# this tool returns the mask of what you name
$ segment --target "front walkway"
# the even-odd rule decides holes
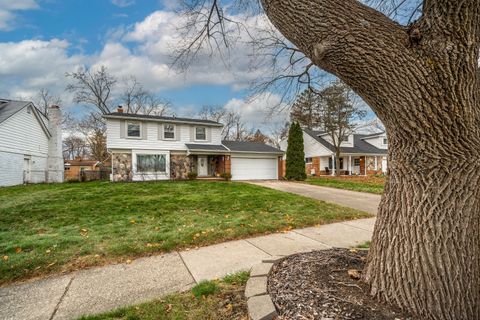
[[[353,247],[371,239],[375,218],[369,218],[300,229],[287,232],[228,242],[192,250],[177,252],[134,260],[129,264],[119,264],[78,271],[67,275],[57,276],[16,285],[0,288],[0,319],[50,320],[65,319],[74,319],[82,315],[99,313],[120,307],[150,300],[169,293],[186,290],[201,280],[219,278],[233,272],[249,269],[266,258],[333,247]],[[285,182],[262,182],[257,184],[303,195],[374,213],[379,201],[379,196],[349,191]]]
[[[229,273],[249,269],[266,258],[332,247],[348,247],[358,245],[370,240],[375,218],[370,218],[295,230],[288,232],[229,242],[188,251],[178,252],[135,260],[130,264],[119,264],[79,271],[68,275],[52,277],[23,284],[0,288],[0,319],[72,319],[85,314],[93,314],[113,309],[118,307],[150,300],[165,294],[188,289],[200,280],[219,278]]]
[[[342,206],[349,207],[373,214],[376,214],[382,196],[374,194],[353,191],[319,186],[302,183],[285,181],[276,181],[272,180],[270,181],[250,181],[249,183],[282,191],[296,194],[320,200],[337,204]]]

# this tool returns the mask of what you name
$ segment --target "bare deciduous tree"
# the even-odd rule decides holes
[[[120,98],[120,105],[125,106],[127,114],[128,113],[150,115],[163,116],[170,112],[171,104],[169,101],[158,97],[154,94],[147,90],[139,83],[135,77],[131,76],[123,81],[124,89],[121,97]]]
[[[106,125],[103,118],[101,114],[97,112],[91,112],[88,116],[78,122],[77,125],[78,131],[84,135],[85,139],[90,150],[90,155],[92,159],[102,162],[108,160],[110,156],[107,150],[106,139]]]
[[[389,137],[389,174],[379,210],[371,247],[363,280],[370,284],[371,294],[426,319],[480,319],[480,187],[480,103],[479,98],[480,0],[455,1],[447,0],[401,0],[379,1],[374,8],[356,0],[261,0],[263,11],[281,34],[316,67],[337,76],[356,92],[373,110],[385,126]],[[233,45],[223,39],[230,17],[225,13],[232,1],[210,0],[184,0],[191,5],[184,8],[194,17],[189,22],[194,34],[190,54],[202,49],[199,43]]]
[[[268,144],[272,144],[272,141],[270,137],[262,133],[260,129],[257,129],[252,133],[248,135],[245,139],[247,141],[261,143]]]
[[[63,153],[64,159],[73,159],[76,157],[80,157],[85,158],[89,157],[88,146],[85,140],[81,137],[74,135],[70,135],[63,139]]]
[[[109,74],[105,66],[101,66],[98,70],[80,69],[76,72],[68,73],[65,75],[73,80],[73,82],[67,85],[67,91],[74,93],[74,101],[77,103],[86,103],[94,106],[103,114],[108,114],[111,110],[110,102],[112,90],[117,82],[116,78]]]
[[[315,107],[315,115],[311,114],[321,129],[325,131],[331,142],[335,150],[335,175],[340,176],[340,156],[342,143],[348,140],[349,136],[357,129],[359,121],[366,115],[366,111],[359,107],[355,102],[354,94],[350,88],[340,81],[336,81],[329,86],[325,88],[317,95]]]
[[[232,110],[228,110],[224,107],[220,106],[203,106],[198,115],[202,119],[210,120],[222,123],[224,126],[222,130],[222,139],[239,141],[244,139],[247,135],[247,130],[244,123],[241,118],[241,115],[236,112]]]
[[[48,116],[48,112],[50,107],[53,105],[62,106],[62,102],[61,98],[57,95],[52,94],[48,89],[42,87],[32,99],[34,104],[44,115]]]

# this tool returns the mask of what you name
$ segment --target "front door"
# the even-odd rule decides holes
[[[198,170],[198,176],[208,176],[208,160],[207,156],[198,156],[198,164],[197,162]]]

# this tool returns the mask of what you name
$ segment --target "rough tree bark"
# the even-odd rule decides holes
[[[379,211],[364,279],[370,284],[373,295],[428,319],[480,319],[480,118],[478,65],[479,55],[480,0],[424,0],[423,17],[408,28],[397,24],[382,14],[354,0],[263,0],[264,10],[275,26],[319,67],[336,75],[355,90],[372,108],[385,125],[389,138],[389,175]]]

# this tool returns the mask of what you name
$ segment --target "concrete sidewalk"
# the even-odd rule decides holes
[[[120,307],[150,300],[169,293],[186,290],[202,279],[215,279],[240,270],[249,270],[252,266],[261,262],[265,258],[334,247],[349,247],[359,245],[371,239],[375,218],[370,218],[295,230],[288,232],[229,242],[187,251],[177,252],[135,260],[130,264],[119,264],[79,271],[68,275],[58,276],[17,285],[0,288],[0,319],[21,319],[28,320],[39,319],[43,320],[74,319],[82,315],[99,313]]]
[[[380,202],[381,196],[379,195],[361,192],[319,186],[303,183],[273,180],[271,181],[250,181],[249,183],[282,191],[296,194],[320,200],[337,204],[342,206],[349,207],[373,214],[377,214],[377,210]]]

